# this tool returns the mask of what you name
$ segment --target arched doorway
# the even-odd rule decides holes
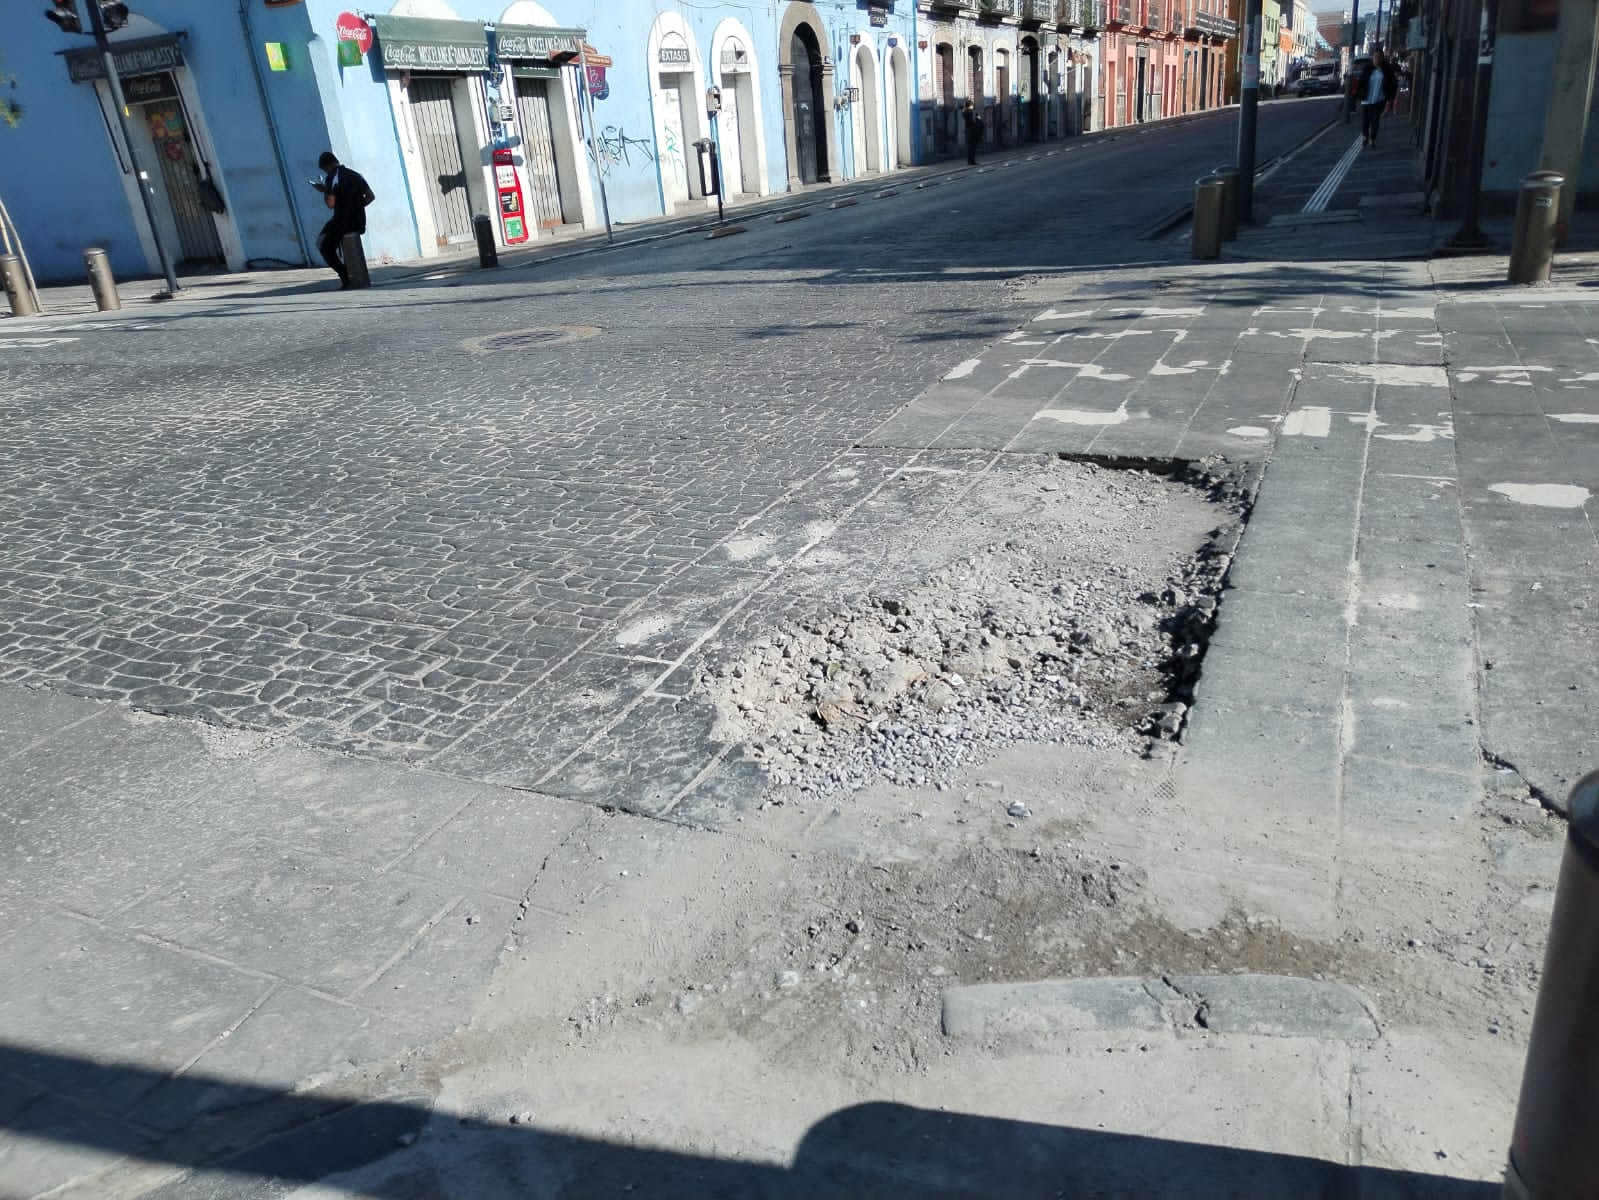
[[[895,46],[889,51],[886,75],[886,114],[889,139],[889,150],[886,157],[888,170],[912,166],[914,158],[911,133],[911,77],[908,57],[903,47]]]
[[[822,166],[826,161],[826,113],[825,96],[822,85],[822,56],[815,35],[808,26],[801,26],[792,37],[791,55],[794,81],[791,119],[793,123],[799,178],[802,183],[809,184],[819,182],[822,176]]]
[[[804,0],[791,0],[784,9],[778,40],[778,63],[789,188],[796,189],[805,184],[801,155],[815,163],[815,182],[830,182],[840,176],[838,140],[827,135],[835,84],[833,66],[823,47],[821,32],[827,28],[815,5]]]
[[[854,161],[856,175],[884,170],[877,64],[871,47],[863,42],[856,50],[852,62],[852,87],[851,118]]]
[[[988,103],[985,85],[983,51],[980,46],[971,46],[968,50],[968,87],[967,96],[972,101],[978,120],[986,124]],[[986,137],[986,132],[979,135],[979,142]]]
[[[705,137],[706,116],[701,85],[702,73],[693,34],[680,14],[661,13],[650,30],[649,51],[657,162],[663,209],[668,213],[703,196],[695,142]]]
[[[1021,47],[1020,98],[1021,108],[1022,140],[1027,141],[1040,141],[1043,137],[1044,129],[1039,52],[1038,42],[1031,37],[1022,39]]]
[[[130,135],[136,144],[156,222],[153,228],[141,196],[141,181],[131,169],[122,172],[123,188],[148,270],[161,271],[155,228],[178,269],[224,266],[229,270],[244,270],[246,262],[237,224],[225,200],[228,184],[221,172],[197,88],[178,36],[139,14],[131,14],[125,27],[108,37],[114,50],[122,43],[143,40],[160,43],[167,64],[153,72],[122,80]],[[75,82],[91,83],[118,163],[132,163],[101,61],[97,56],[72,74]]]
[[[955,83],[956,76],[954,46],[947,42],[937,44],[936,53],[935,95],[936,101],[935,138],[935,151],[940,154],[953,153],[958,144],[957,110],[958,101]]]
[[[838,177],[838,149],[827,133],[831,109],[829,101],[834,89],[834,71],[817,32],[826,26],[812,3],[789,3],[780,29],[779,68],[785,129],[785,146],[791,190],[814,182],[829,182]]]
[[[1012,116],[1010,54],[1007,49],[996,49],[994,66],[996,109],[995,132],[996,139],[1000,145],[1004,145],[1011,136],[1010,122]]]
[[[728,195],[766,195],[770,190],[766,181],[764,128],[760,98],[761,92],[760,69],[749,33],[739,20],[729,18],[719,24],[713,37],[715,72],[722,99],[722,108],[715,121],[725,190]]]

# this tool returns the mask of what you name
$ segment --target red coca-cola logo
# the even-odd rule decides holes
[[[365,20],[358,15],[346,12],[339,15],[336,22],[336,36],[338,41],[352,41],[358,44],[360,50],[363,55],[370,51],[373,41],[372,30]]]

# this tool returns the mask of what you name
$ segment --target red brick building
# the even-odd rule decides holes
[[[1107,0],[1102,48],[1100,107],[1106,126],[1126,125],[1217,107],[1229,102],[1227,62],[1231,43],[1236,40],[1237,26],[1229,11],[1233,0]]]

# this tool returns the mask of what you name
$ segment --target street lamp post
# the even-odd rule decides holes
[[[88,0],[87,7],[95,41],[101,55],[110,92],[124,140],[128,148],[131,166],[156,247],[168,288],[168,298],[180,291],[171,255],[165,244],[161,227],[157,218],[150,179],[142,166],[130,125],[128,111],[98,0]]]
[[[1471,122],[1464,175],[1460,185],[1461,190],[1462,214],[1460,226],[1448,241],[1450,245],[1459,248],[1481,248],[1489,242],[1479,225],[1480,199],[1489,111],[1488,104],[1493,72],[1494,44],[1497,21],[1497,0],[1477,0],[1478,29],[1475,44],[1465,42],[1460,52],[1463,59],[1474,50],[1476,58],[1476,79],[1471,100]]]
[[[1240,63],[1241,100],[1238,133],[1236,215],[1239,222],[1253,221],[1253,191],[1256,151],[1262,19],[1262,0],[1247,0]]]

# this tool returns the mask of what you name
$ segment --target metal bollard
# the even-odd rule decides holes
[[[1588,774],[1574,787],[1569,800],[1570,819],[1514,1127],[1503,1197],[1507,1200],[1561,1200],[1599,1195],[1599,1140],[1593,1136],[1592,1102],[1599,1089],[1599,984],[1599,770]]]
[[[0,259],[0,281],[3,285],[14,317],[27,317],[37,315],[40,311],[29,285],[19,257],[15,255],[2,255]]]
[[[1220,256],[1221,234],[1221,210],[1225,185],[1222,180],[1214,176],[1208,176],[1196,181],[1195,189],[1194,212],[1191,239],[1191,256],[1196,259],[1216,259]]]
[[[362,235],[354,233],[346,233],[341,240],[341,252],[350,289],[361,289],[370,287],[371,280],[365,256]]]
[[[1536,171],[1523,178],[1518,199],[1506,281],[1515,284],[1535,284],[1549,281],[1557,235],[1560,191],[1566,180],[1560,173],[1552,171]]]
[[[492,220],[487,215],[477,215],[472,219],[481,268],[494,267],[498,265],[498,257]]]
[[[110,267],[106,251],[100,248],[91,248],[84,251],[84,261],[89,283],[99,311],[115,311],[122,307],[115,280]]]
[[[1240,172],[1235,166],[1224,165],[1214,169],[1212,176],[1223,180],[1224,188],[1220,211],[1220,240],[1224,242],[1236,240],[1238,235],[1238,215],[1237,210]]]

